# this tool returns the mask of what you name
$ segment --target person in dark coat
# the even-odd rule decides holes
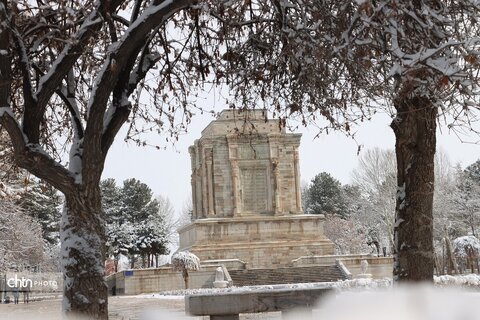
[[[14,304],[18,304],[19,302],[19,297],[20,293],[19,292],[19,288],[17,287],[13,290]]]

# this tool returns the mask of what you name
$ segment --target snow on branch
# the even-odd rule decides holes
[[[194,254],[188,251],[181,251],[176,253],[172,256],[171,260],[174,270],[181,271],[185,270],[194,271],[198,271],[200,268],[200,259]]]
[[[454,238],[453,245],[455,254],[459,257],[465,258],[469,256],[469,251],[474,254],[478,257],[480,254],[480,240],[473,236],[463,236],[455,239]]]
[[[95,35],[95,31],[101,27],[103,21],[98,11],[97,7],[85,20],[75,36],[71,42],[66,44],[59,56],[55,60],[47,73],[40,78],[36,95],[37,95],[39,106],[44,108],[51,96],[68,73],[73,65],[82,54],[85,42]]]

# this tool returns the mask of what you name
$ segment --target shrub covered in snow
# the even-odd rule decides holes
[[[464,236],[454,239],[453,242],[454,252],[457,257],[466,258],[469,256],[469,252],[466,251],[472,250],[477,255],[477,257],[480,252],[480,240],[473,236]]]
[[[196,271],[200,269],[200,259],[194,254],[188,251],[180,251],[173,255],[171,260],[174,270],[181,271],[185,282],[185,288],[188,289],[188,271]]]

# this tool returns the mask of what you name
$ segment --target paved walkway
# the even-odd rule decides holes
[[[166,319],[171,320],[198,320],[209,319],[209,317],[193,317],[185,315],[183,297],[161,298],[163,299],[129,296],[118,296],[114,297],[109,297],[109,320],[162,320]],[[13,304],[0,304],[0,319],[17,320],[61,320],[61,300],[52,300],[36,301],[25,304],[21,303],[17,305]],[[241,318],[246,320],[255,319],[280,319],[280,313],[270,313],[266,314],[258,314],[242,315]]]

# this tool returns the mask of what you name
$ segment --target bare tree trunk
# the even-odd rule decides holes
[[[443,241],[442,248],[442,271],[443,269],[445,273],[445,269],[447,269],[447,275],[448,273],[448,267],[446,261],[445,243],[445,241]]]
[[[438,276],[443,275],[443,270],[441,269],[440,262],[438,258],[438,256],[434,250],[435,267],[437,277]]]
[[[184,280],[185,288],[186,289],[190,288],[189,287],[188,284],[189,280],[189,276],[188,271],[187,269],[183,269],[182,274]]]
[[[445,230],[446,235],[445,236],[445,242],[447,253],[447,254],[448,274],[452,274],[452,272],[453,270],[455,274],[459,274],[458,266],[454,255],[453,252],[452,246],[449,238],[448,235]]]
[[[159,266],[159,257],[157,253],[155,256],[155,267],[158,268]]]
[[[63,300],[64,310],[68,315],[77,315],[86,316],[90,319],[108,319],[108,310],[107,305],[108,293],[106,284],[104,280],[105,270],[104,266],[105,258],[105,229],[100,198],[100,189],[96,186],[87,192],[81,191],[73,195],[66,195],[66,206],[63,213],[61,225],[62,264],[64,276],[64,296]]]
[[[423,97],[415,97],[408,99],[403,99],[396,102],[397,116],[393,121],[391,125],[396,137],[396,144],[395,148],[397,161],[397,189],[396,212],[394,234],[395,243],[394,260],[394,278],[399,281],[433,281],[434,259],[433,250],[433,216],[432,212],[434,184],[434,159],[436,144],[436,126],[437,108],[432,105],[431,101]]]
[[[1,54],[0,57],[0,106],[5,106],[9,105],[10,94],[11,76],[11,69],[12,63],[10,55]],[[8,52],[10,44],[10,32],[9,28],[3,27],[3,30],[0,29],[0,48],[1,52]],[[0,4],[7,8],[7,0],[0,0]],[[0,16],[1,22],[6,17]]]

